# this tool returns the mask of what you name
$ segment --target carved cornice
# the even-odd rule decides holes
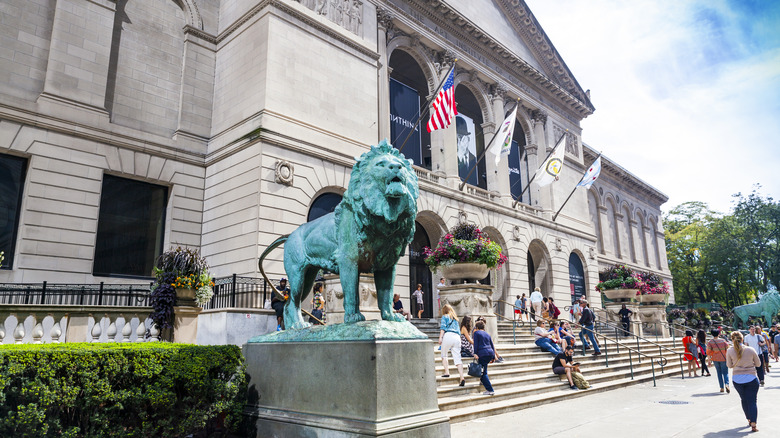
[[[546,124],[547,119],[548,115],[546,111],[537,109],[530,112],[531,118],[535,123],[541,123],[542,125]]]
[[[377,23],[379,27],[383,27],[386,30],[390,30],[394,28],[393,21],[393,14],[388,9],[377,6]]]
[[[468,42],[471,46],[470,50],[474,50],[489,59],[504,70],[506,75],[511,75],[529,81],[556,98],[581,117],[586,117],[594,111],[593,106],[578,86],[576,95],[568,91],[558,82],[554,81],[508,49],[496,39],[481,30],[457,10],[440,0],[406,0],[408,4],[442,29],[462,42]],[[396,8],[397,12],[411,19],[419,21],[416,17],[409,15],[406,11],[391,4],[387,4]],[[527,85],[513,81],[512,83],[525,90]],[[508,16],[518,13],[509,11]],[[556,52],[550,52],[555,54],[560,59]]]
[[[183,32],[186,34],[190,34],[198,38],[208,42],[212,44],[217,44],[217,37],[206,32],[202,30],[186,24],[183,28]]]
[[[561,57],[527,5],[524,0],[496,0],[515,28],[534,52],[546,71],[567,91],[576,97],[593,111],[594,109],[585,91],[581,88]]]
[[[328,26],[293,7],[284,0],[263,0],[256,5],[217,36],[217,43],[220,43],[259,13],[269,6],[274,7],[309,26],[349,47],[357,52],[374,60],[378,60],[380,56],[379,53],[364,46],[358,43],[353,39],[333,30]]]

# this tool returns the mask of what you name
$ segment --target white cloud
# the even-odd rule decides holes
[[[582,122],[583,140],[670,197],[665,210],[686,201],[704,201],[717,210],[728,212],[734,192],[749,193],[756,182],[762,184],[762,194],[780,198],[780,179],[775,176],[780,167],[780,48],[774,39],[768,47],[746,33],[745,21],[751,21],[727,2],[630,1],[594,0],[587,2],[568,0],[526,0],[530,7],[582,87],[591,90],[596,112]]]

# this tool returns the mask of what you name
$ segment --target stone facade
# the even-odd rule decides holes
[[[574,252],[583,264],[587,294],[593,294],[599,268],[619,261],[671,280],[665,254],[660,207],[667,197],[604,156],[603,174],[590,191],[577,190],[554,223],[551,219],[596,154],[583,142],[580,121],[595,110],[523,0],[402,1],[398,0],[177,0],[16,0],[4,3],[0,28],[0,153],[28,159],[12,266],[0,271],[0,282],[54,282],[63,283],[128,282],[125,278],[92,275],[103,175],[110,174],[169,187],[163,244],[200,247],[217,275],[259,276],[256,259],[269,243],[306,221],[312,202],[322,193],[344,193],[354,158],[390,134],[390,60],[397,50],[412,56],[425,77],[426,94],[432,94],[454,61],[456,87],[465,86],[479,106],[484,144],[515,102],[530,172],[542,161],[561,134],[567,134],[565,168],[559,181],[545,187],[530,186],[530,197],[513,207],[507,161],[486,160],[486,189],[469,185],[459,191],[455,126],[430,134],[431,167],[415,167],[420,179],[419,222],[433,245],[452,225],[464,221],[477,224],[504,247],[510,262],[490,279],[496,287],[494,300],[514,301],[514,295],[530,291],[531,281],[563,303],[569,298],[569,257]],[[396,287],[409,310],[410,261],[405,255],[399,263]],[[283,276],[280,250],[268,257],[265,270],[275,277]],[[528,254],[532,257],[534,274],[529,276]]]

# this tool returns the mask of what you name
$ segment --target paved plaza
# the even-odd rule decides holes
[[[739,397],[733,387],[731,394],[719,394],[717,378],[714,373],[711,377],[698,377],[682,380],[678,377],[659,379],[655,388],[651,382],[513,412],[451,425],[452,438],[469,438],[477,436],[506,437],[564,437],[568,438],[629,436],[633,438],[648,437],[701,437],[780,436],[780,363],[772,362],[772,372],[766,376],[765,385],[758,393],[758,433],[751,433],[741,409]]]

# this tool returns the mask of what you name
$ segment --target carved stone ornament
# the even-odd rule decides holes
[[[562,251],[562,240],[560,237],[556,237],[555,242],[555,249],[558,251]]]
[[[285,160],[277,160],[275,168],[275,182],[286,185],[293,186],[294,170],[293,164]]]
[[[515,241],[519,241],[521,236],[521,231],[520,227],[516,225],[516,226],[513,227],[512,234],[513,238]]]
[[[589,257],[591,260],[595,260],[596,258],[596,251],[594,247],[589,247],[588,251],[589,253]]]
[[[311,10],[353,33],[360,35],[362,34],[363,2],[360,0],[294,0]]]
[[[377,22],[380,27],[384,27],[384,29],[389,30],[393,28],[393,15],[387,8],[377,7]]]
[[[466,212],[461,210],[458,214],[458,222],[459,224],[463,224],[467,223],[467,219],[468,217]]]
[[[503,100],[506,96],[508,90],[506,86],[502,83],[498,83],[490,86],[490,94],[492,99],[501,99]]]
[[[537,109],[531,111],[531,117],[533,121],[537,123],[546,124],[547,118],[548,116],[546,112],[542,110]]]

